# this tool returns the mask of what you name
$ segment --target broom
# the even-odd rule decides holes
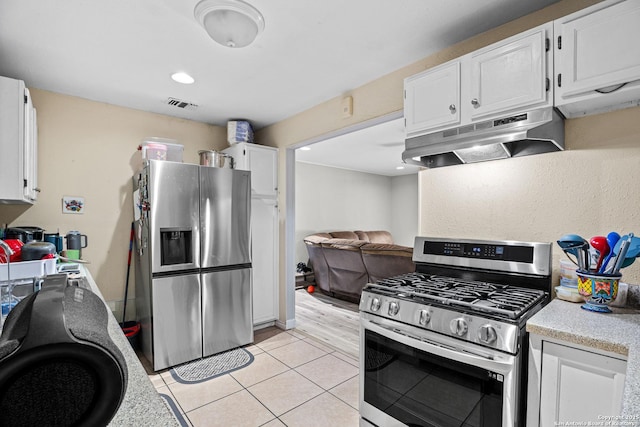
[[[126,308],[127,304],[129,280],[132,254],[132,249],[134,237],[134,222],[131,223],[129,246],[125,287],[122,322],[120,325],[125,335],[129,340],[130,344],[135,348],[135,339],[140,329],[140,324],[136,321],[132,321],[126,322]]]

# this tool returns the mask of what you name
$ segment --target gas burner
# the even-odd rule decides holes
[[[403,275],[387,278],[379,281],[378,284],[387,287],[391,288],[412,285],[416,285],[425,281],[429,279],[429,275],[418,273],[411,273]]]
[[[367,287],[375,292],[404,299],[417,299],[452,306],[461,306],[472,311],[487,312],[513,319],[544,298],[544,291],[487,282],[467,280],[444,276],[432,275],[421,273],[410,273],[399,276],[384,279],[375,284],[371,284]]]

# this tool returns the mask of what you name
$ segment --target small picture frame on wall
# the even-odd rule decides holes
[[[63,196],[62,201],[62,214],[83,214],[85,209],[85,204],[84,197],[72,196]]]

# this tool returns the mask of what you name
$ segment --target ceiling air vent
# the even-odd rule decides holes
[[[185,101],[174,98],[169,97],[167,100],[166,104],[173,106],[183,109],[191,110],[195,110],[198,106],[198,105]]]

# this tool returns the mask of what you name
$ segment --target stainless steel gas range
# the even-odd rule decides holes
[[[522,242],[416,237],[413,256],[417,271],[366,285],[360,303],[360,404],[361,426],[500,427],[524,426],[526,391],[527,346],[526,321],[549,301],[551,289],[551,244]]]

